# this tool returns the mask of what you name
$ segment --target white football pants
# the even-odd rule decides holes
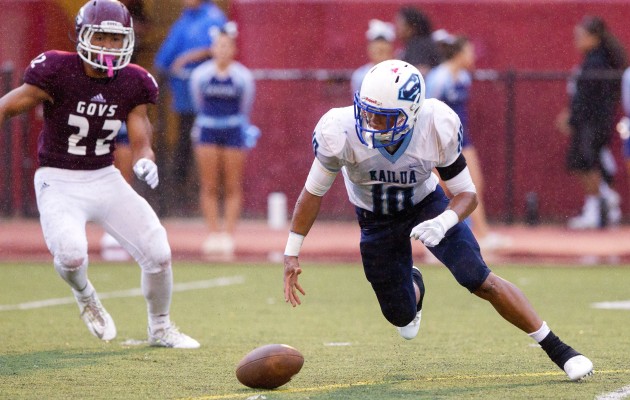
[[[168,314],[172,288],[171,252],[166,233],[156,214],[147,201],[130,186],[113,165],[99,170],[72,170],[43,167],[36,172],[34,181],[40,220],[46,244],[54,259],[55,267],[62,277],[76,290],[81,290],[87,283],[87,268],[88,252],[85,226],[88,221],[98,223],[120,243],[134,258],[142,269],[142,288],[149,307],[149,315],[161,315]]]

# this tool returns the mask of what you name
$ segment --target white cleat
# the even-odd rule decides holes
[[[417,312],[417,313],[415,318],[407,325],[403,327],[396,327],[400,335],[405,339],[410,340],[416,337],[419,331],[421,320],[421,316],[422,310]]]
[[[153,333],[149,327],[148,332],[148,341],[150,346],[185,349],[195,349],[200,347],[200,343],[194,339],[185,334],[181,333],[175,325],[170,325],[168,328],[158,329]]]
[[[593,375],[593,363],[589,359],[582,355],[578,355],[573,357],[566,361],[563,368],[565,372],[568,376],[570,380],[574,381],[578,381],[588,376]]]
[[[90,332],[95,336],[102,340],[107,341],[113,340],[116,337],[117,331],[113,320],[101,303],[95,291],[89,297],[85,298],[75,295],[81,313],[80,315]]]

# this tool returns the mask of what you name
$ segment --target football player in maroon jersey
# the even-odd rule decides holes
[[[88,220],[99,224],[122,244],[141,266],[141,285],[148,309],[148,339],[150,345],[177,348],[198,348],[199,342],[180,332],[171,322],[169,317],[172,289],[171,253],[165,230],[154,211],[142,196],[137,194],[113,165],[114,140],[122,124],[126,122],[134,160],[133,170],[138,178],[154,188],[159,184],[158,172],[151,146],[152,127],[147,114],[147,106],[157,101],[158,88],[154,78],[141,67],[130,63],[134,42],[133,22],[127,8],[117,0],[90,0],[80,10],[76,18],[77,52],[48,51],[36,57],[25,70],[24,84],[0,98],[0,125],[8,118],[26,112],[41,103],[44,109],[44,124],[38,140],[38,156],[39,166],[34,179],[37,201],[44,238],[53,257],[55,270],[71,287],[80,309],[81,317],[92,334],[105,341],[115,339],[116,328],[112,318],[102,305],[87,275],[88,253],[85,226]]]

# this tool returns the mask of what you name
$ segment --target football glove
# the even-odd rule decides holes
[[[152,160],[145,158],[140,158],[136,163],[133,168],[135,175],[141,180],[146,182],[152,189],[156,188],[159,182],[158,171],[157,165]]]
[[[438,216],[432,219],[423,222],[414,227],[411,232],[410,237],[421,241],[426,247],[433,247],[438,245],[445,236],[447,231],[458,223],[459,218],[455,212],[451,210],[447,210]]]

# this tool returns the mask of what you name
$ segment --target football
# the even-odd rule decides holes
[[[254,349],[243,357],[236,368],[236,374],[237,378],[242,384],[251,388],[262,389],[273,389],[283,385],[290,381],[292,377],[300,371],[304,362],[304,357],[298,350],[290,346],[283,344],[269,344]]]

